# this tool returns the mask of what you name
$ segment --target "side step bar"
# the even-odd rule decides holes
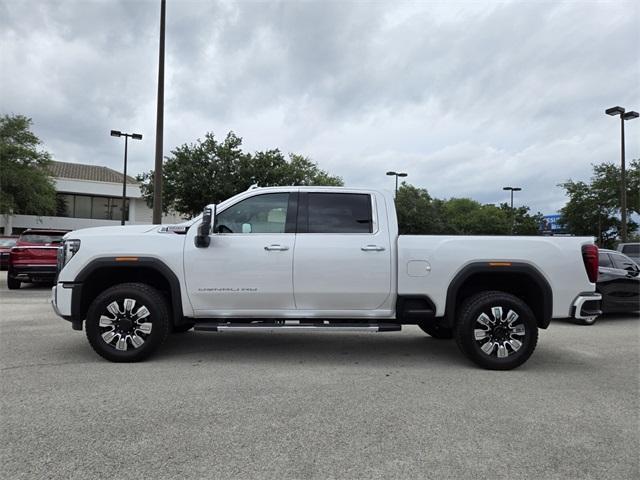
[[[233,332],[250,331],[273,332],[298,332],[302,331],[315,332],[377,332],[400,331],[402,325],[393,323],[341,323],[325,324],[321,323],[309,324],[289,324],[285,323],[281,324],[267,323],[239,323],[217,322],[199,322],[194,325],[194,330],[198,331],[217,332]]]

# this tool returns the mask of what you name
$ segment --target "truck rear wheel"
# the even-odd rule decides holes
[[[495,370],[509,370],[517,367],[526,361],[531,355],[536,347],[538,336],[538,327],[534,316],[527,304],[513,295],[497,291],[487,291],[475,295],[465,300],[461,307],[455,334],[457,343],[462,352],[470,359],[483,368]]]
[[[96,297],[89,308],[86,321],[86,335],[91,346],[99,355],[113,362],[135,362],[147,358],[164,342],[170,329],[169,313],[166,300],[161,293],[146,284],[138,283],[126,283],[111,287]]]

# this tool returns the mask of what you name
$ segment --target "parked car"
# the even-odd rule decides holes
[[[606,313],[619,312],[631,312],[640,310],[640,267],[629,257],[617,251],[599,249],[599,269],[597,285],[597,290],[602,296],[601,310]]]
[[[11,248],[15,245],[18,237],[8,236],[0,237],[0,270],[7,270],[9,261],[9,257]]]
[[[617,250],[633,260],[636,264],[640,265],[640,243],[637,242],[633,243],[622,243],[618,245]]]
[[[20,235],[15,245],[10,250],[7,281],[8,289],[19,289],[22,282],[53,282],[56,275],[57,252],[63,237],[69,230],[37,229],[28,229]]]
[[[464,355],[484,368],[506,370],[526,362],[536,347],[539,328],[547,329],[552,318],[586,319],[600,315],[600,294],[595,291],[598,251],[591,237],[534,237],[399,235],[393,194],[376,190],[333,187],[275,187],[251,189],[205,210],[202,215],[184,224],[172,226],[97,227],[68,233],[60,251],[58,280],[52,291],[52,308],[76,330],[85,328],[88,341],[97,354],[117,363],[144,360],[161,345],[170,331],[226,332],[231,331],[383,332],[400,330],[403,325],[414,324],[435,338],[455,338]]]

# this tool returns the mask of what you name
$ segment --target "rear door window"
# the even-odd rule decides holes
[[[307,203],[308,233],[372,233],[372,213],[371,198],[369,194],[336,193],[308,193]]]

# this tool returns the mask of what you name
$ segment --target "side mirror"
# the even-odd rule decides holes
[[[194,239],[195,246],[198,248],[205,248],[209,247],[210,243],[210,239],[211,227],[215,218],[215,211],[216,207],[214,205],[214,210],[208,207],[204,209],[202,217],[202,222],[198,228],[198,232]]]

